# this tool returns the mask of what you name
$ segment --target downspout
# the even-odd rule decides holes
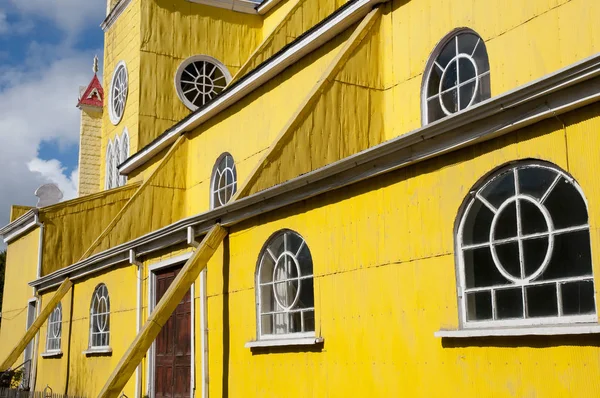
[[[39,216],[39,212],[36,208],[35,217],[35,224],[39,227],[38,250],[38,257],[36,274],[37,278],[40,278],[42,273],[43,249],[44,228],[44,224],[40,222]],[[39,339],[39,331],[36,335],[32,352],[32,361],[30,371],[30,378],[29,383],[31,391],[35,391],[35,385],[36,379]],[[35,286],[33,289],[33,295],[36,299],[36,318],[39,317],[41,309],[41,300],[38,294],[38,290]]]
[[[142,262],[138,261],[135,252],[132,248],[129,252],[129,263],[137,266],[136,297],[136,336],[138,335],[141,328],[142,314],[142,293],[143,271],[143,266]],[[141,397],[140,393],[142,388],[142,379],[141,362],[136,369],[136,377],[135,392],[134,396],[137,398]]]

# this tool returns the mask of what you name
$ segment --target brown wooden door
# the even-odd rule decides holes
[[[190,397],[191,371],[191,297],[189,291],[162,329],[156,340],[155,349],[155,398],[172,397]],[[164,270],[156,274],[156,304],[162,297],[179,272],[181,268]]]

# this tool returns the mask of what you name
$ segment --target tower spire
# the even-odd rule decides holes
[[[98,59],[97,55],[95,55],[94,60],[93,66],[93,70],[94,74],[97,74],[98,70],[99,70],[98,65]]]

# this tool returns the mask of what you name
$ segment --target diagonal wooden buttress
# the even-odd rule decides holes
[[[52,297],[46,306],[42,310],[31,326],[26,332],[22,339],[20,340],[0,366],[0,371],[5,371],[15,362],[25,349],[30,342],[35,336],[41,327],[67,292],[70,290],[73,285],[69,278],[66,278]]]
[[[188,260],[157,305],[145,324],[127,350],[112,373],[98,396],[103,398],[118,397],[128,381],[167,321],[190,288],[192,284],[206,267],[208,262],[227,235],[227,231],[217,223],[207,234],[192,256]]]

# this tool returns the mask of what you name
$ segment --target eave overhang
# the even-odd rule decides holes
[[[238,12],[250,14],[257,14],[257,7],[261,4],[257,1],[245,0],[186,0],[190,2],[220,8]]]
[[[121,175],[127,175],[150,160],[164,149],[174,143],[179,136],[198,127],[205,122],[236,103],[249,94],[276,76],[288,67],[315,50],[319,48],[365,16],[374,6],[388,0],[351,0],[327,18],[309,30],[229,87],[207,104],[197,110],[158,137],[152,142],[117,166]]]
[[[43,290],[58,286],[67,277],[74,279],[98,272],[110,266],[128,261],[130,250],[137,256],[146,255],[204,234],[217,222],[225,227],[229,227],[247,219],[371,178],[462,148],[497,137],[590,104],[600,100],[600,53],[578,63],[499,96],[494,97],[477,105],[341,160],[250,196],[237,200],[219,208],[187,218],[128,242],[94,255],[77,263],[31,282],[31,286]]]
[[[12,222],[0,229],[0,235],[2,236],[5,243],[9,243],[20,237],[28,232],[33,229],[40,225],[39,220],[38,211],[37,207],[28,211],[24,214]]]

